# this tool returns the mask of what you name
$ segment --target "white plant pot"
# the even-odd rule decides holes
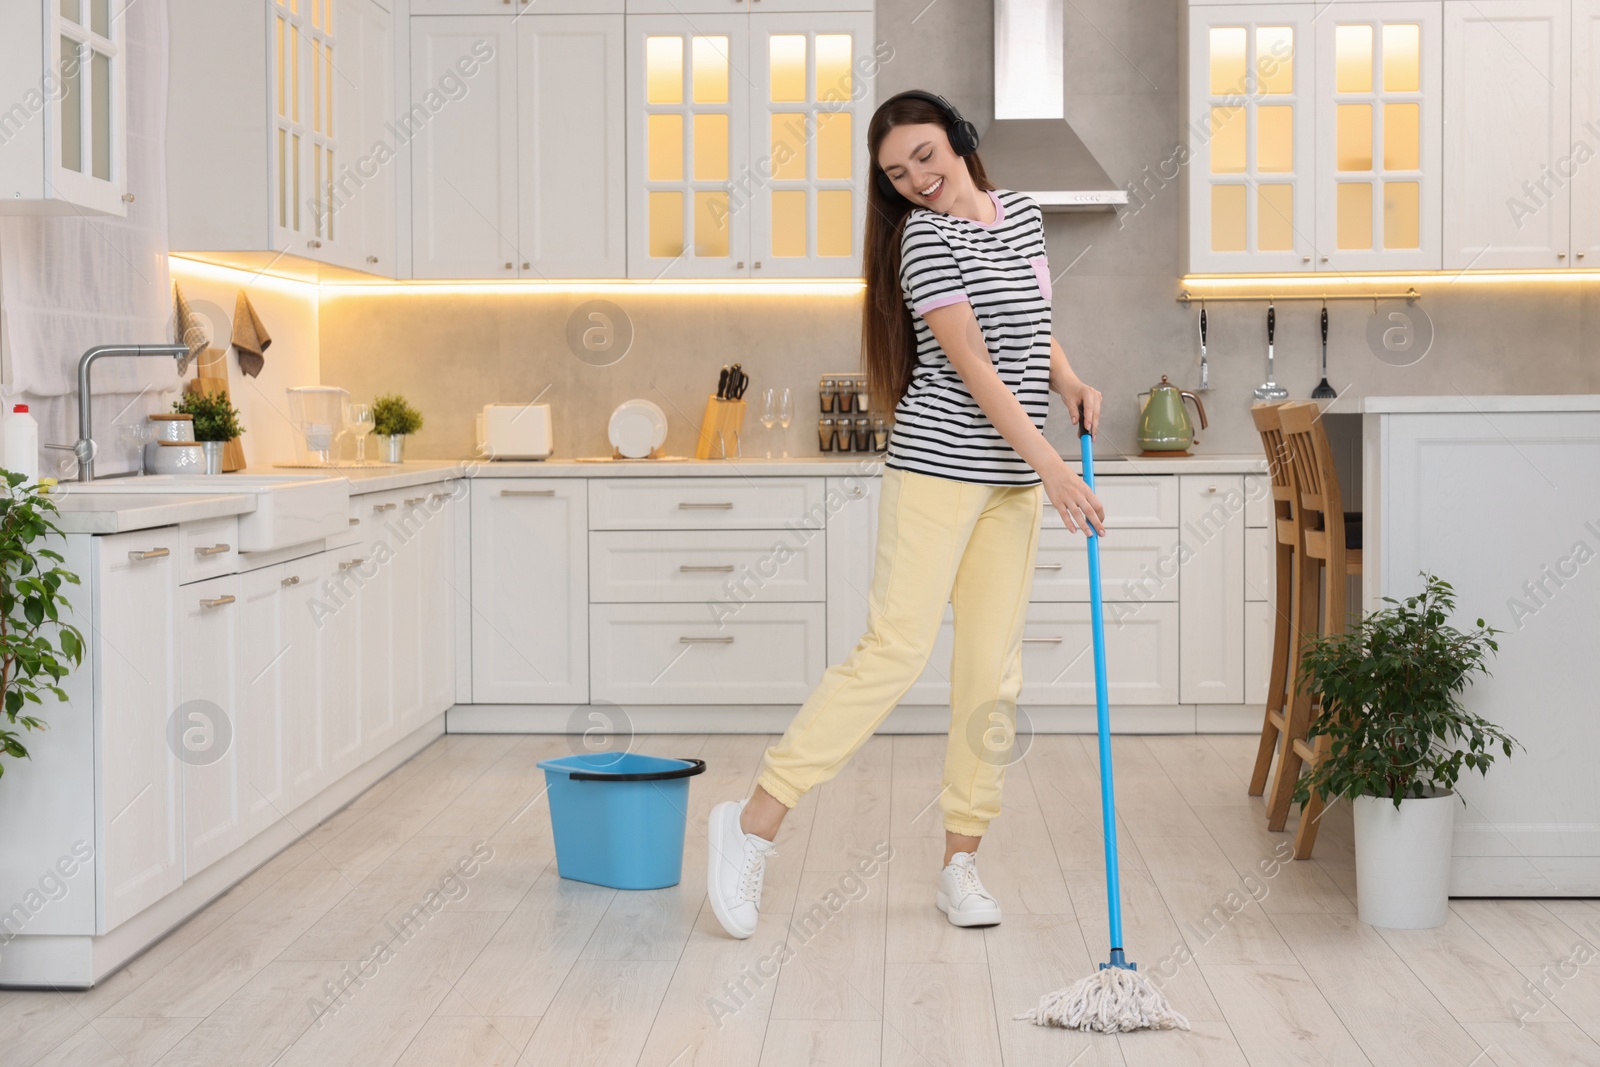
[[[1359,919],[1366,924],[1382,928],[1417,929],[1440,927],[1446,923],[1455,811],[1460,801],[1451,791],[1403,800],[1397,811],[1391,799],[1363,796],[1352,799],[1354,826]]]

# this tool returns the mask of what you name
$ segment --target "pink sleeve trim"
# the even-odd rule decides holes
[[[964,290],[951,293],[947,293],[926,301],[914,308],[919,315],[925,315],[928,311],[953,304],[970,301]]]

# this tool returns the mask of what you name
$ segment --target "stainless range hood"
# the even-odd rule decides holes
[[[995,119],[981,135],[980,151],[988,174],[1006,187],[1031,195],[1045,211],[1111,210],[1130,201],[1126,190],[1115,185],[1064,117],[1063,39],[1063,0],[994,0]]]

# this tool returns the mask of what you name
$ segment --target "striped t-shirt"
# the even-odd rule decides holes
[[[1020,191],[990,191],[997,214],[992,225],[923,208],[914,208],[903,226],[901,288],[915,327],[917,361],[908,390],[897,406],[885,466],[970,482],[1022,486],[1040,484],[1040,477],[997,431],[971,395],[922,316],[930,310],[962,301],[969,302],[998,373],[1042,431],[1048,410],[1051,345],[1051,288],[1041,210],[1036,201]]]

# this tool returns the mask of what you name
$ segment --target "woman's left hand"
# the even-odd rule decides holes
[[[1084,424],[1090,434],[1097,434],[1102,397],[1101,393],[1080,380],[1075,379],[1060,390],[1060,394],[1067,407],[1072,421],[1077,424],[1081,405]]]

